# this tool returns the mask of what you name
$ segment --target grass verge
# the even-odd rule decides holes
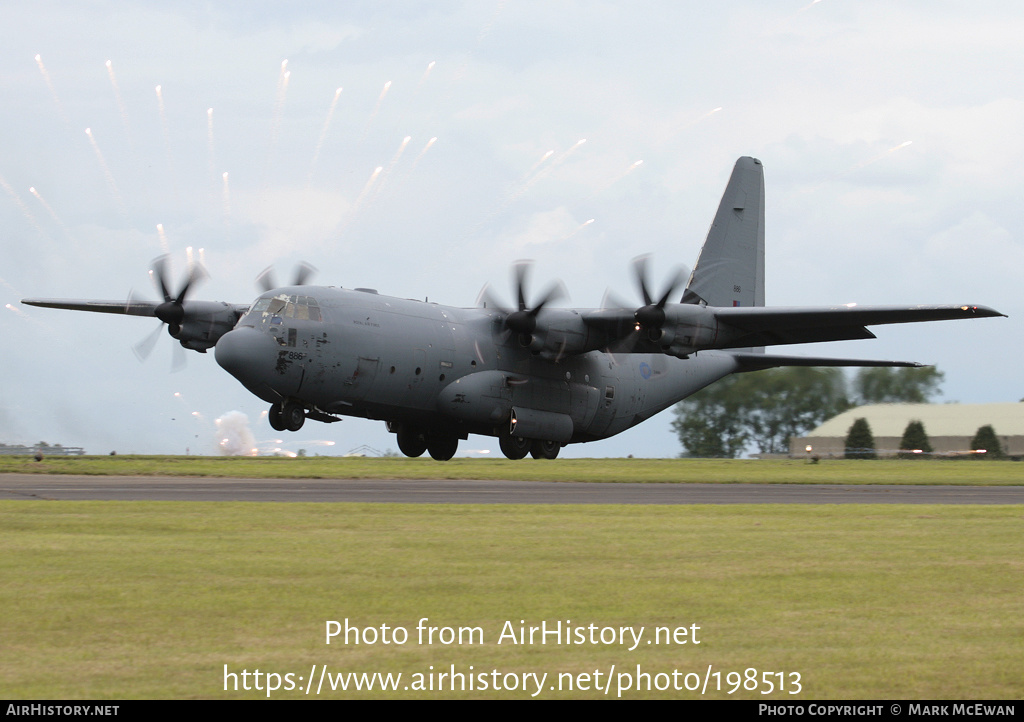
[[[254,698],[266,692],[224,690],[224,672],[260,671],[307,677],[313,665],[327,665],[329,672],[402,673],[398,692],[323,692],[321,697],[529,697],[529,691],[437,691],[402,690],[418,674],[449,672],[548,673],[541,698],[596,697],[609,672],[662,674],[719,671],[724,689],[705,696],[728,698],[727,674],[766,673],[800,673],[801,695],[771,694],[773,699],[1004,699],[1024,696],[1020,665],[1024,639],[1024,512],[1020,506],[522,506],[0,501],[0,604],[5,611],[0,646],[0,682],[7,698]],[[655,627],[699,627],[697,644],[581,644],[496,644],[506,620],[517,628],[569,620],[574,626],[645,627],[645,641]],[[407,644],[325,644],[325,621],[346,619],[358,627],[403,627],[410,635]],[[416,625],[424,617],[435,627],[480,627],[484,644],[417,644]],[[634,689],[623,697],[696,697],[699,692]],[[731,697],[764,698],[741,686]],[[572,678],[573,691],[547,689]],[[300,690],[281,691],[274,698],[302,697]]]
[[[507,479],[556,481],[684,483],[738,483],[1024,485],[1024,463],[1006,461],[948,460],[827,460],[814,464],[798,460],[630,459],[561,459],[553,461],[486,459],[454,459],[448,462],[406,458],[324,457],[289,458],[273,457],[116,456],[48,457],[39,463],[28,457],[0,457],[0,473],[35,473],[101,475],[184,476],[256,478],[439,479]]]

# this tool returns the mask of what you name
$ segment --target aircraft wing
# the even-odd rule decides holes
[[[130,315],[140,316],[155,317],[155,310],[159,304],[154,302],[136,301],[108,301],[77,299],[23,299],[22,303],[27,305],[50,308]]]
[[[716,308],[712,310],[718,322],[735,330],[726,347],[748,347],[828,341],[875,338],[866,326],[876,325],[1005,316],[989,307],[974,305],[863,306],[849,304],[830,307],[795,307],[791,308],[749,307]]]
[[[156,317],[156,310],[161,304],[155,302],[131,300],[127,301],[111,301],[80,299],[23,299],[22,303],[27,305],[50,308],[151,317]],[[236,316],[242,316],[248,309],[250,304],[230,304]]]
[[[606,346],[618,352],[666,353],[682,356],[703,349],[742,349],[781,345],[875,338],[868,326],[876,325],[1004,316],[990,307],[974,305],[864,306],[852,304],[822,307],[714,307],[691,304],[668,304],[664,309],[664,319],[656,326],[641,327],[634,311],[626,308],[594,310],[581,314],[585,325],[601,332]]]

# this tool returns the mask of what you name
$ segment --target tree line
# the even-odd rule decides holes
[[[845,459],[877,459],[877,454],[874,437],[866,418],[858,418],[851,424],[845,443]],[[920,420],[910,420],[901,439],[898,458],[918,458],[932,453],[933,449],[924,426]],[[974,458],[1004,459],[1006,455],[992,425],[984,425],[978,429],[970,443],[970,449],[975,452],[983,450],[981,454],[975,453]]]
[[[826,420],[855,406],[883,403],[926,403],[939,394],[944,374],[934,367],[912,368],[866,368],[859,370],[849,383],[841,368],[785,367],[750,373],[735,374],[713,384],[681,402],[675,408],[675,418],[672,425],[684,449],[684,456],[735,458],[752,444],[762,453],[788,453],[790,437],[803,435]]]

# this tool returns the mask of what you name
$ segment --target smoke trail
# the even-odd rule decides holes
[[[77,243],[71,235],[69,230],[57,215],[54,210],[38,191],[35,187],[30,187],[30,192],[40,202],[51,217],[58,225],[62,230],[66,238],[74,244],[77,245]]]
[[[320,152],[326,139],[333,116],[340,97],[343,91],[343,87],[339,87],[336,91],[329,108],[326,119],[319,137],[314,153],[309,173],[307,185],[311,185],[316,168]]]
[[[120,116],[125,129],[126,135],[129,144],[134,156],[134,142],[126,109],[114,72],[111,60],[107,60],[105,64],[113,89]]]
[[[49,74],[43,63],[39,54],[36,54],[35,60],[61,116],[66,126],[70,129],[70,123],[60,99],[57,95]]]
[[[179,197],[176,170],[171,149],[171,145],[169,131],[161,85],[156,85],[155,90],[158,101],[158,108],[160,119],[162,136],[164,147],[167,166],[167,171],[170,177],[173,191],[176,201]]]
[[[43,238],[47,237],[35,218],[26,205],[20,197],[2,176],[0,176],[0,185],[8,194],[16,204],[30,224]]]
[[[120,214],[124,220],[128,221],[128,213],[122,196],[111,171],[92,133],[91,128],[87,128],[85,132],[94,151],[113,198]]]
[[[249,421],[247,415],[239,411],[230,411],[215,420],[216,432],[216,442],[221,454],[229,456],[255,456],[257,451],[255,438],[249,426]]]

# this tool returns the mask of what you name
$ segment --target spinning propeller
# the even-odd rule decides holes
[[[172,295],[168,282],[168,256],[164,255],[155,260],[150,271],[150,275],[158,291],[164,299],[162,303],[154,304],[135,300],[130,293],[128,305],[147,305],[152,307],[152,314],[161,321],[161,325],[144,339],[132,348],[141,361],[147,359],[159,337],[159,333],[166,324],[170,337],[177,339],[186,314],[185,301],[193,286],[207,277],[206,271],[198,264],[191,265],[187,276],[180,290],[176,295]],[[175,344],[172,371],[180,370],[185,364],[184,351],[179,344]]]
[[[523,345],[529,345],[529,339],[537,327],[537,316],[544,307],[567,296],[566,289],[561,282],[554,282],[542,297],[531,308],[527,303],[527,277],[533,264],[532,260],[517,261],[513,268],[513,283],[517,300],[517,310],[508,309],[490,295],[489,287],[485,286],[481,294],[482,299],[490,306],[495,307],[503,313],[502,328],[519,335]]]
[[[294,279],[291,285],[296,286],[306,285],[312,275],[316,273],[317,269],[306,262],[302,262],[296,267]],[[268,266],[256,279],[257,285],[263,292],[270,291],[280,287],[276,284],[272,267]]]
[[[635,311],[634,318],[639,327],[651,332],[659,330],[665,322],[666,317],[664,309],[669,298],[673,296],[686,280],[688,273],[684,267],[679,267],[669,279],[664,292],[656,302],[650,291],[647,279],[647,267],[648,255],[641,255],[633,260],[633,265],[636,281],[641,293],[645,305]]]

